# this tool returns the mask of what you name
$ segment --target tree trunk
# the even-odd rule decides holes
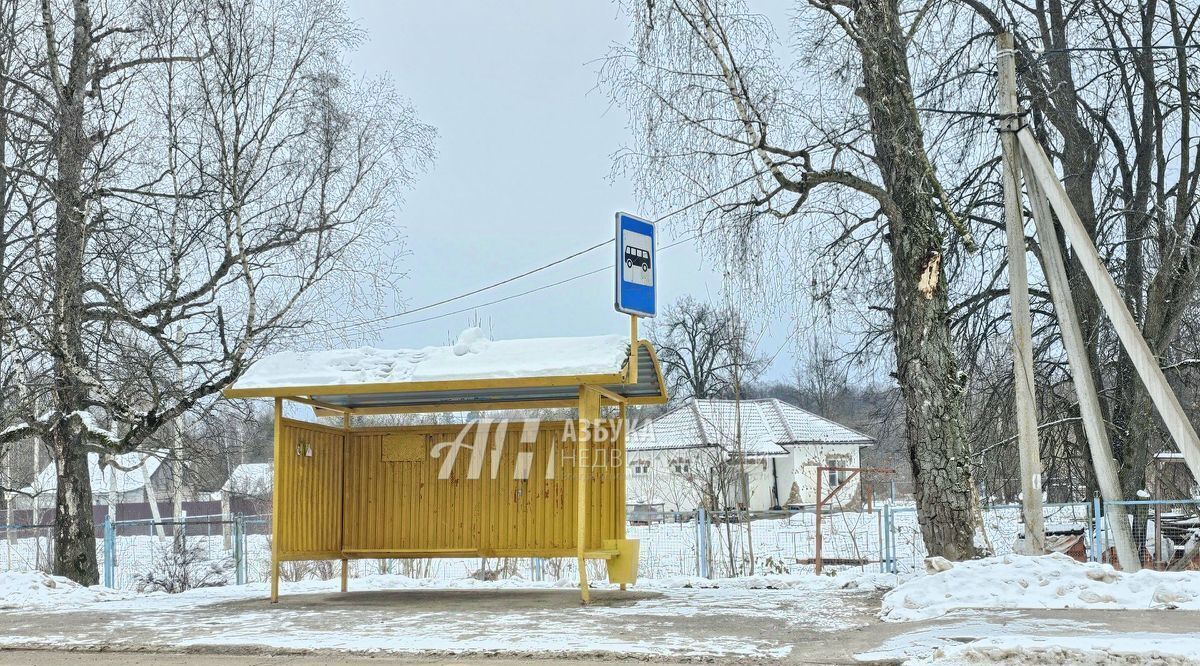
[[[56,85],[61,81],[57,106],[56,130],[52,147],[57,166],[53,188],[55,207],[54,253],[51,335],[55,342],[53,369],[52,413],[59,418],[51,429],[50,446],[55,455],[57,475],[54,573],[87,585],[98,584],[99,576],[96,555],[90,479],[79,419],[69,416],[86,409],[87,390],[80,379],[78,369],[87,366],[82,341],[84,258],[87,230],[83,172],[92,147],[85,123],[84,102],[92,52],[91,17],[86,3],[76,3],[69,63],[66,80],[54,77]],[[48,67],[57,69],[61,64],[52,58]]]
[[[78,436],[65,422],[52,430],[51,445],[55,454],[57,478],[53,574],[67,577],[83,585],[95,585],[99,583],[99,575],[92,509],[92,497],[86,452]]]
[[[959,560],[975,556],[971,474],[963,419],[962,384],[948,326],[947,293],[942,262],[945,241],[934,213],[939,196],[913,99],[906,49],[907,42],[895,0],[860,0],[855,9],[864,80],[863,96],[868,106],[877,163],[888,191],[900,211],[899,219],[890,219],[889,245],[892,254],[895,295],[894,322],[898,381],[904,398],[907,439],[914,477],[919,522],[929,554]]]

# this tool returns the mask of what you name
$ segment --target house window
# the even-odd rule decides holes
[[[825,481],[831,489],[845,481],[849,473],[843,469],[825,469],[826,477]],[[828,456],[825,463],[826,467],[844,468],[848,467],[850,460],[845,456]]]
[[[650,464],[648,460],[634,460],[631,464],[631,468],[634,475],[644,475],[648,474]]]
[[[690,473],[690,467],[689,463],[686,459],[679,458],[670,460],[671,471],[676,474],[683,475]]]

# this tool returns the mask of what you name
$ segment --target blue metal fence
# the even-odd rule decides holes
[[[183,516],[179,519],[167,518],[159,520],[147,519],[116,521],[106,516],[103,526],[103,538],[99,547],[104,586],[110,587],[127,587],[132,576],[145,575],[149,560],[153,555],[145,552],[145,546],[125,543],[132,537],[154,537],[158,531],[169,534],[159,545],[165,556],[201,550],[197,557],[202,565],[207,560],[231,560],[235,584],[242,585],[249,580],[249,558],[246,538],[248,530],[255,531],[254,526],[269,526],[270,516],[247,516],[235,514],[229,517],[219,515],[205,516]],[[117,573],[127,563],[136,570],[122,576]]]

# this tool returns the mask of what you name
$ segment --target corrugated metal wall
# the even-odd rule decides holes
[[[279,524],[280,555],[318,553],[326,554],[339,552],[341,540],[341,505],[344,432],[340,429],[285,419],[282,424],[282,458],[275,463],[275,472],[279,493],[279,505],[274,507],[274,515]]]
[[[282,505],[276,511],[283,518],[283,553],[338,551],[339,545],[353,556],[407,552],[414,555],[496,555],[527,556],[575,553],[577,453],[574,421],[542,421],[535,431],[525,429],[520,421],[509,422],[499,438],[497,423],[472,424],[465,433],[460,425],[359,429],[351,432],[345,451],[345,524],[340,544],[341,431],[336,429],[285,420],[284,464],[278,466]],[[623,460],[615,453],[620,449],[605,427],[591,447],[589,529],[585,549],[600,549],[603,540],[624,537]],[[420,441],[424,452],[419,458],[395,453],[410,448],[414,439]],[[439,474],[455,443],[461,441],[446,479]],[[314,445],[313,457],[294,455],[298,440]],[[479,427],[487,428],[483,445],[475,451],[476,432]]]

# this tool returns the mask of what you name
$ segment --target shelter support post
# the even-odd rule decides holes
[[[590,453],[594,427],[599,418],[601,394],[593,387],[585,386],[580,388],[578,415],[576,462],[577,546],[577,554],[581,600],[583,604],[589,603],[590,599],[586,567],[585,554],[589,524],[589,481],[591,473]]]
[[[1045,533],[1041,482],[1042,469],[1038,437],[1031,327],[1030,301],[1023,215],[1021,205],[1021,186],[1020,151],[1015,133],[1021,123],[1017,91],[1014,42],[1012,33],[1001,33],[997,38],[998,92],[1003,171],[1003,188],[1011,315],[1015,403],[1024,526],[1024,547],[1028,554],[1043,554]]]
[[[344,412],[342,416],[343,434],[340,449],[341,464],[339,486],[339,495],[340,501],[339,512],[340,516],[339,521],[339,550],[344,551],[346,544],[346,513],[345,509],[347,454],[351,433],[352,416],[350,412]],[[349,564],[348,559],[343,555],[341,562],[340,591],[344,593],[348,591]]]
[[[280,486],[276,478],[272,485],[272,497],[271,586],[270,599],[271,603],[277,603],[279,594],[280,550],[281,520],[284,513],[280,504]],[[283,458],[282,445],[282,398],[277,397],[274,401],[274,427],[273,458],[276,467]]]
[[[624,499],[626,495],[626,473],[627,457],[626,452],[627,406],[625,401],[620,401],[618,408],[618,427],[617,436],[619,463],[615,480],[619,487],[617,497]],[[617,538],[623,540],[627,537],[626,531],[627,521],[625,513],[627,507],[623,504],[618,507],[619,513]],[[636,345],[636,318],[634,318],[633,344]],[[631,364],[636,360],[636,347],[632,347]],[[620,590],[625,591],[628,587],[624,581],[618,584]]]
[[[1079,322],[1057,234],[1042,184],[1044,180],[1032,166],[1028,147],[1024,138],[1030,130],[1022,129],[1018,131],[1023,155],[1023,170],[1028,176],[1025,181],[1039,239],[1043,266],[1079,400],[1080,415],[1091,452],[1099,488],[1106,504],[1122,498],[1114,457],[1106,430],[1084,338]],[[1125,508],[1118,504],[1107,504],[1111,507],[1110,524],[1116,544],[1119,563],[1123,570],[1133,572],[1141,568]]]

